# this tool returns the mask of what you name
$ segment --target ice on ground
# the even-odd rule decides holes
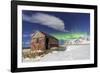
[[[52,61],[60,61],[73,60],[80,60],[89,59],[90,57],[90,45],[89,44],[87,45],[70,45],[66,46],[66,50],[64,51],[54,51],[50,53],[49,53],[44,56],[40,58],[39,58],[38,62]],[[30,61],[35,61],[33,60],[29,59],[31,60],[27,60]],[[26,62],[25,58],[24,61]]]
[[[54,51],[51,53],[60,53],[58,51]]]

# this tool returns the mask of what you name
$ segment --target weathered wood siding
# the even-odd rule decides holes
[[[48,44],[48,48],[57,47],[58,47],[58,40],[52,37],[49,37]]]
[[[36,34],[32,36],[31,45],[31,49],[34,51],[38,50],[45,51],[47,49],[49,49],[53,47],[58,47],[58,40],[55,38],[51,36],[45,34],[41,32],[37,32]]]

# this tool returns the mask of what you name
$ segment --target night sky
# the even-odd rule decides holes
[[[51,12],[37,11],[33,11],[23,10],[22,13],[23,17],[22,18],[22,37],[23,47],[29,47],[30,40],[31,38],[31,34],[35,32],[36,31],[40,31],[50,34],[54,34],[59,33],[57,34],[64,33],[88,33],[89,35],[90,29],[90,14],[86,13],[77,13],[61,12]],[[55,21],[59,23],[59,24],[53,25],[52,21],[53,19],[54,17],[55,19]],[[49,23],[49,20],[45,21],[46,17],[47,17],[47,18],[51,17],[52,20],[51,19],[51,23]],[[64,27],[64,31],[63,32],[63,27],[60,31],[59,28],[61,26],[62,26]],[[61,21],[56,21],[56,19],[61,20]],[[59,22],[63,22],[63,24],[59,25],[61,23]],[[39,14],[43,15],[39,17],[39,15]],[[36,16],[37,14],[38,16]],[[47,22],[47,26],[46,24]],[[57,28],[58,26],[58,30]],[[45,15],[46,13],[46,16]],[[52,25],[49,25],[50,24]],[[63,25],[64,23],[64,26]]]

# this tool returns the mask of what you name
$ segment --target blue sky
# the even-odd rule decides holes
[[[76,33],[88,33],[89,35],[90,29],[90,14],[86,13],[76,13],[60,12],[54,12],[34,11],[23,10],[22,13],[23,17],[22,15],[22,27],[23,25],[22,29],[23,33],[22,31],[23,38],[22,36],[23,47],[29,47],[29,44],[31,37],[30,35],[36,31],[38,30],[49,34],[62,33],[73,33],[71,32]]]

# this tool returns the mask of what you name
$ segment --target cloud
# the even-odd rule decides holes
[[[30,43],[30,41],[25,41],[21,43],[24,45],[29,45]]]
[[[23,37],[29,37],[31,35],[27,34],[23,34]]]
[[[23,14],[23,20],[33,23],[38,23],[42,25],[44,25],[57,30],[66,32],[64,25],[63,19],[62,21],[60,18],[59,18],[55,16],[43,13],[37,13],[33,14],[32,16],[30,16]]]

